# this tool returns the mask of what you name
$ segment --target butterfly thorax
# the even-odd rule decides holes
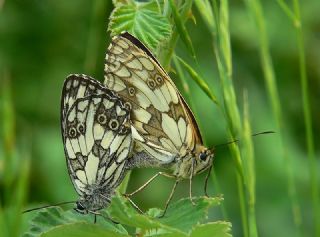
[[[143,144],[138,141],[136,141],[132,150],[135,151],[130,154],[130,158],[128,159],[127,168],[127,169],[140,168],[151,168],[149,167],[156,168],[154,167],[163,168],[170,168],[172,164],[170,163],[179,155],[173,154],[167,155],[165,160],[160,160],[156,158],[149,153],[147,151],[142,145]],[[162,156],[164,156],[163,153]]]
[[[180,159],[177,159],[175,163],[172,168],[174,169],[173,174],[178,178],[183,179],[187,179],[206,170],[207,169],[212,165],[213,156],[214,156],[213,152],[202,145],[196,145],[195,149],[193,151],[189,151],[185,156]]]
[[[77,207],[74,209],[78,212],[84,214],[97,211],[106,207],[107,207],[110,202],[111,196],[112,196],[114,192],[110,190],[105,190],[104,188],[94,187],[92,187],[94,186],[86,188],[90,191],[86,194],[80,198],[81,199],[77,201]]]

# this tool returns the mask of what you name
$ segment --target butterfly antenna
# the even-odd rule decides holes
[[[239,139],[235,139],[235,140],[225,143],[216,145],[212,150],[218,147],[225,146],[230,144],[235,143],[239,141]],[[265,132],[261,132],[253,134],[252,133],[252,137],[253,137],[264,134],[272,134],[276,132],[273,131],[263,131]]]
[[[46,208],[50,207],[54,207],[63,205],[72,203],[76,203],[76,201],[65,201],[67,202],[63,202],[51,205],[47,205],[39,207],[26,210],[22,212],[23,214],[29,212],[37,210]]]

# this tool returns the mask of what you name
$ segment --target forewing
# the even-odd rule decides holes
[[[68,77],[65,81],[62,94],[61,109],[61,124],[64,147],[69,174],[76,190],[81,195],[90,194],[90,187],[101,187],[105,186],[109,189],[115,188],[121,181],[127,160],[128,155],[131,149],[132,139],[130,128],[130,112],[116,94],[103,86],[101,83],[87,76],[74,74]]]
[[[128,33],[124,33],[119,36],[114,37],[106,55],[105,74],[105,80],[104,84],[109,88],[117,92],[132,108],[131,118],[133,123],[133,136],[148,153],[159,160],[165,162],[169,162],[175,157],[180,157],[193,150],[196,144],[202,144],[201,136],[194,117],[184,100],[172,81],[169,76],[146,47],[137,39]]]

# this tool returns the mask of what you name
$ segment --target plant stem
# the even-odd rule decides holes
[[[223,92],[223,96],[225,108],[225,114],[227,119],[230,136],[233,141],[238,135],[241,130],[241,121],[232,80],[232,59],[230,43],[229,16],[228,0],[220,0],[220,8],[218,8],[218,3],[213,0],[213,11],[212,9],[214,19],[211,21],[213,22],[207,25],[215,25],[214,29],[209,30],[213,33],[215,53]],[[237,171],[237,180],[239,197],[241,216],[243,231],[243,236],[248,237],[247,206],[246,208],[245,183],[243,172],[242,160],[238,144],[231,144],[230,149],[236,165]]]
[[[179,38],[179,34],[177,30],[173,30],[172,36],[171,37],[167,44],[161,48],[162,49],[158,51],[159,53],[158,57],[161,64],[165,70],[168,70],[170,68],[171,60],[173,56],[176,44]],[[181,11],[180,14],[183,23],[184,22],[188,19],[188,14],[191,10],[192,6],[192,0],[187,0],[183,6]],[[172,13],[169,10],[170,14]]]
[[[320,236],[320,215],[319,202],[320,204],[319,195],[317,173],[317,161],[315,157],[312,124],[310,106],[308,90],[308,84],[306,68],[306,64],[302,26],[300,11],[300,7],[299,0],[293,0],[294,12],[298,22],[299,23],[295,24],[296,30],[297,43],[299,55],[299,59],[300,77],[302,96],[303,106],[304,118],[306,133],[306,138],[309,163],[310,176],[311,182],[311,187],[313,207],[314,218],[315,236]]]
[[[249,107],[247,91],[244,91],[244,100],[243,123],[243,127],[241,149],[242,155],[247,158],[243,161],[246,181],[247,194],[248,210],[248,220],[249,236],[254,237],[258,237],[258,231],[257,227],[255,210],[256,198],[256,186],[255,188],[256,183],[255,164],[253,144],[252,139],[252,135],[250,123],[249,112]]]
[[[260,49],[260,58],[264,75],[265,82],[267,87],[270,103],[271,103],[273,112],[276,122],[277,129],[279,132],[280,139],[280,143],[282,148],[282,155],[287,177],[288,192],[291,202],[292,209],[295,225],[301,233],[301,213],[297,195],[296,186],[293,174],[293,170],[292,165],[285,147],[284,137],[283,136],[284,132],[283,123],[280,100],[276,83],[276,79],[273,66],[271,55],[270,55],[268,39],[263,12],[261,4],[259,0],[247,0],[246,2],[249,10],[255,20],[258,32],[258,37]]]

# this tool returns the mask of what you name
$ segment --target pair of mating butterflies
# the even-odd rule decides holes
[[[127,171],[136,167],[166,167],[172,172],[164,175],[176,178],[176,183],[182,179],[190,179],[195,175],[212,166],[213,152],[203,146],[201,135],[192,112],[168,75],[150,51],[137,39],[129,33],[123,33],[114,37],[108,49],[105,60],[105,80],[103,84],[86,75],[78,74],[69,75],[65,82],[62,93],[61,110],[61,128],[68,170],[74,186],[80,198],[77,202],[76,210],[81,213],[94,213],[108,205],[116,187],[120,185]],[[159,173],[146,183],[151,182]]]

